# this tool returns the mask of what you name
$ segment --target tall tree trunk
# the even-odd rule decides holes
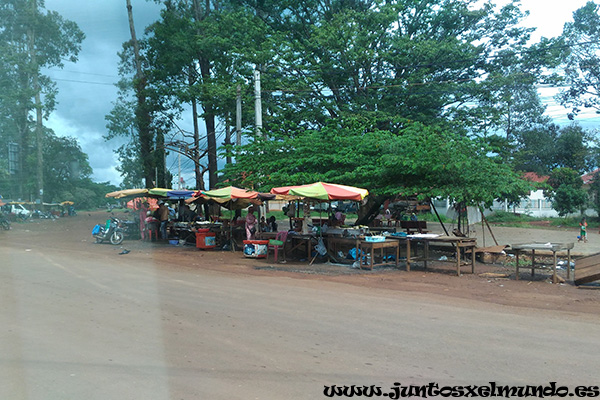
[[[198,120],[197,102],[195,98],[192,98],[191,102],[192,108],[193,132],[193,146],[191,156],[194,163],[194,170],[195,174],[196,188],[200,190],[205,190],[203,174],[200,164],[200,138]],[[189,84],[191,88],[196,81],[194,66],[190,66],[189,71]]]
[[[158,187],[169,188],[171,183],[167,181],[165,161],[165,150],[164,134],[162,130],[158,129],[156,132],[156,143],[154,153],[154,162],[156,173],[156,184]]]
[[[209,111],[204,115],[207,132],[207,141],[209,182],[210,189],[216,188],[217,180],[217,148],[216,144],[215,123],[215,116],[213,112]],[[212,107],[205,107],[205,110],[212,110]]]
[[[154,170],[154,157],[152,157],[152,145],[153,137],[151,129],[151,117],[149,112],[145,94],[146,84],[146,79],[143,72],[139,49],[139,44],[136,36],[132,12],[131,0],[126,0],[128,14],[129,24],[134,52],[134,60],[136,68],[135,89],[137,101],[137,105],[135,113],[140,149],[140,160],[142,167],[146,188],[151,188],[157,185],[153,182]]]
[[[37,189],[34,198],[40,199],[40,203],[43,203],[43,186],[44,182],[43,171],[43,124],[42,120],[43,116],[42,111],[42,107],[40,94],[39,75],[39,69],[37,59],[37,54],[35,44],[35,35],[34,28],[30,26],[28,30],[29,48],[29,54],[32,76],[33,89],[35,93],[34,100],[35,98],[36,120],[35,130],[36,142],[36,187]],[[32,16],[37,13],[37,0],[32,0],[31,2],[32,12]]]
[[[215,189],[217,182],[217,153],[214,110],[211,104],[203,104],[204,112],[204,116],[207,134],[207,149],[209,180],[209,189]],[[210,80],[211,66],[211,61],[199,54],[198,57],[198,63],[200,67],[200,71],[202,82],[205,83]],[[199,22],[203,17],[200,12],[200,8],[197,0],[193,0],[195,21]],[[210,14],[210,0],[205,0],[205,6],[204,19]],[[198,32],[199,36],[202,32]]]

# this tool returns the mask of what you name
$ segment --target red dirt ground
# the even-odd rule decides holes
[[[79,216],[62,218],[55,220],[35,220],[25,223],[13,223],[13,230],[0,232],[0,241],[15,251],[31,248],[50,248],[63,250],[67,253],[78,253],[84,256],[105,258],[110,262],[118,262],[123,257],[134,257],[146,260],[158,268],[172,268],[193,273],[201,269],[224,274],[273,276],[336,282],[343,284],[387,290],[440,294],[452,298],[457,298],[517,307],[596,314],[600,308],[600,290],[577,288],[571,281],[561,284],[551,284],[550,271],[537,271],[534,280],[526,270],[521,272],[521,280],[515,280],[514,268],[508,265],[476,263],[475,274],[471,274],[469,265],[464,267],[462,276],[457,277],[454,263],[430,262],[426,271],[421,263],[413,264],[410,272],[406,271],[402,261],[399,269],[388,267],[380,267],[371,271],[351,268],[344,264],[316,263],[311,266],[306,262],[292,261],[276,264],[271,260],[245,258],[241,252],[221,251],[203,251],[191,246],[173,246],[166,243],[150,243],[137,240],[126,240],[119,247],[108,244],[95,244],[91,236],[92,226],[105,220],[108,215],[106,211],[80,212]],[[508,240],[515,244],[536,239],[543,242],[561,238],[573,241],[577,233],[561,231],[556,233],[537,229],[504,228],[495,230],[495,237],[502,245]],[[597,233],[587,244],[576,244],[575,254],[582,255],[600,251],[600,240]],[[128,254],[118,255],[124,248],[131,250]],[[486,240],[488,246],[492,245],[489,233]],[[561,270],[559,275],[566,278],[566,270]]]

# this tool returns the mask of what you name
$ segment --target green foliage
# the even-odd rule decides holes
[[[60,193],[67,192],[75,192],[77,187],[81,180],[88,179],[92,172],[92,170],[88,162],[88,156],[81,149],[75,138],[66,137],[59,137],[50,132],[45,135],[44,158],[44,166],[45,188],[44,199],[48,202],[61,202],[69,199],[60,197]]]
[[[428,127],[417,123],[406,123],[400,134],[377,130],[354,121],[352,128],[342,127],[332,121],[329,125],[317,131],[289,127],[268,141],[260,137],[238,150],[245,157],[238,157],[238,163],[225,167],[226,176],[233,182],[241,186],[267,190],[275,186],[302,184],[321,180],[368,188],[373,196],[416,195],[423,197],[442,197],[471,204],[490,204],[495,199],[511,195],[522,196],[531,188],[504,164],[490,156],[484,144],[448,130]]]
[[[578,125],[573,124],[560,130],[560,134],[555,141],[555,153],[556,165],[560,167],[567,167],[576,171],[580,174],[582,174],[594,166],[594,161],[592,158],[592,152],[589,146],[593,138],[591,134],[585,131]]]
[[[551,126],[522,131],[519,136],[518,143],[513,154],[513,163],[516,170],[530,172],[534,172],[540,176],[548,175],[552,169],[556,166],[556,159],[557,148],[556,144],[558,135],[558,126],[552,125]]]
[[[516,214],[511,212],[501,211],[496,211],[486,217],[487,221],[491,223],[502,223],[506,224],[507,223],[511,224],[518,223],[529,222],[539,220],[539,218],[533,217],[529,215],[525,214]]]
[[[539,224],[535,224],[535,222],[542,222],[554,228],[563,228],[567,227],[572,228],[579,227],[580,217],[561,217],[557,218],[541,217],[535,217],[525,214],[517,214],[510,212],[500,211],[496,211],[485,218],[487,218],[488,222],[503,226],[539,228]]]
[[[586,205],[588,194],[582,187],[583,183],[578,173],[572,169],[568,168],[556,168],[551,174],[548,183],[552,189],[544,191],[545,195],[551,198],[553,207],[558,213],[560,217],[580,210]]]
[[[63,67],[65,60],[76,62],[84,35],[74,22],[66,20],[56,13],[45,10],[43,3],[24,0],[5,0],[0,3],[0,88],[0,142],[3,146],[0,150],[3,159],[7,151],[5,144],[14,142],[17,146],[17,174],[7,177],[5,164],[0,166],[0,189],[8,193],[15,198],[29,199],[38,197],[37,192],[38,172],[38,156],[34,132],[35,96],[40,94],[43,119],[48,117],[55,107],[56,87],[50,78],[41,74],[41,67]],[[46,148],[46,143],[39,143],[42,149]]]
[[[589,193],[592,207],[598,214],[600,217],[600,176],[598,172],[596,172],[590,184]]]
[[[513,164],[517,170],[534,172],[541,176],[549,174],[553,169],[566,167],[574,170],[581,174],[591,169],[595,164],[597,148],[594,138],[590,133],[585,131],[575,123],[559,129],[557,125],[551,125],[521,132],[513,156]]]
[[[600,110],[600,88],[599,59],[598,55],[600,50],[600,6],[589,0],[585,5],[573,13],[573,21],[565,24],[562,37],[569,51],[564,58],[564,65],[565,83],[570,87],[560,92],[559,99],[563,105],[572,109],[572,118],[586,108]]]

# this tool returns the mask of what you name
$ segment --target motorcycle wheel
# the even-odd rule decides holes
[[[98,237],[95,237],[95,243],[96,243],[98,244],[103,242],[103,240]]]
[[[124,239],[124,235],[123,232],[116,231],[111,235],[110,240],[111,244],[116,245],[118,245],[122,243]]]
[[[4,230],[10,230],[10,223],[7,221],[2,221],[1,225]]]

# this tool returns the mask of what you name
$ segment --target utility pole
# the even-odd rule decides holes
[[[255,90],[255,130],[257,134],[260,134],[262,130],[262,114],[261,93],[260,76],[260,72],[257,65],[257,67],[254,72]]]
[[[237,146],[241,146],[241,138],[242,118],[242,112],[241,89],[241,85],[239,84],[237,85],[236,108],[236,144]]]
[[[178,189],[181,190],[181,153],[182,149],[180,146],[180,150],[178,153]]]
[[[226,118],[226,129],[225,144],[227,145],[231,145],[231,132],[230,113]],[[226,164],[231,164],[232,160],[231,153],[228,152],[226,158]]]

